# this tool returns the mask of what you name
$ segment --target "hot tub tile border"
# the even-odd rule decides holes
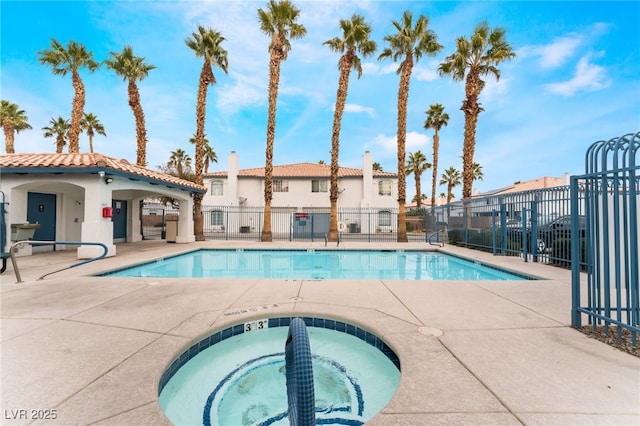
[[[185,350],[178,356],[171,363],[161,376],[158,388],[158,396],[161,393],[166,385],[179,369],[201,352],[214,345],[222,341],[240,334],[244,334],[244,323],[233,325],[212,334],[195,343]],[[379,350],[400,370],[400,362],[398,357],[394,351],[381,339],[376,335],[360,327],[346,322],[330,319],[314,317],[301,317],[307,327],[323,328],[345,333],[353,336],[375,347]],[[288,317],[280,317],[268,318],[268,327],[288,327],[294,316]]]

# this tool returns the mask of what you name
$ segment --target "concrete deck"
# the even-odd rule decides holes
[[[237,314],[238,308],[278,304],[258,317],[306,314],[337,318],[368,328],[383,338],[398,354],[402,367],[401,385],[390,403],[367,425],[452,425],[456,424],[527,425],[640,425],[640,359],[588,337],[570,327],[570,271],[454,247],[442,250],[544,278],[540,281],[289,281],[269,279],[207,279],[105,278],[87,276],[120,266],[203,247],[324,248],[324,243],[207,242],[179,245],[156,241],[117,245],[117,256],[60,272],[38,281],[37,277],[77,262],[74,250],[17,258],[23,282],[17,285],[11,263],[1,278],[1,421],[2,425],[35,424],[82,425],[169,425],[157,402],[158,383],[163,370],[184,348],[215,330],[255,317],[249,314]],[[55,410],[56,420],[31,420],[38,410]],[[378,248],[425,249],[425,244],[383,244]],[[376,248],[376,244],[343,244],[339,248]]]

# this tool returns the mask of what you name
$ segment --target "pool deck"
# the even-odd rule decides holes
[[[424,281],[372,280],[321,281],[265,279],[214,279],[100,278],[87,275],[121,266],[201,248],[323,249],[325,243],[266,243],[239,241],[210,241],[188,244],[168,244],[162,240],[117,245],[117,256],[59,272],[37,281],[41,275],[77,262],[74,249],[17,258],[23,282],[17,285],[10,260],[1,280],[1,424],[96,425],[169,425],[157,402],[158,382],[163,371],[179,352],[212,331],[253,318],[289,315],[314,315],[340,319],[367,328],[384,339],[398,354],[402,368],[401,383],[391,402],[366,425],[640,425],[640,359],[588,337],[570,327],[570,270],[449,246],[441,250],[546,279],[537,281]],[[426,244],[372,244],[342,243],[340,249],[430,249]],[[32,420],[32,416],[48,414],[56,419]]]

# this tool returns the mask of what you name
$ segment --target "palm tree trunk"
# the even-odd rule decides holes
[[[411,74],[413,65],[413,59],[411,55],[407,55],[402,70],[400,81],[398,96],[398,123],[397,140],[398,148],[397,152],[398,166],[398,201],[399,209],[397,242],[408,242],[406,228],[405,204],[406,202],[406,178],[405,165],[406,127],[407,107]]]
[[[439,136],[436,128],[433,139],[433,153],[432,188],[431,204],[432,210],[432,215],[436,204],[436,192],[437,172],[438,160],[439,140]]]
[[[71,122],[69,130],[69,153],[79,153],[79,136],[81,129],[81,124],[85,102],[85,91],[84,86],[79,74],[76,70],[72,70],[72,82],[75,93],[73,100],[72,107]]]
[[[333,242],[338,241],[338,228],[337,211],[338,189],[339,157],[339,153],[341,122],[347,97],[350,72],[354,54],[351,48],[341,59],[339,83],[337,92],[332,133],[331,166],[330,201],[330,219],[328,240]]]
[[[147,140],[146,136],[145,119],[143,110],[141,106],[139,91],[134,80],[130,78],[128,88],[129,104],[133,112],[136,124],[137,148],[137,157],[136,164],[139,166],[146,167],[146,144]]]
[[[210,63],[206,60],[201,71],[198,91],[196,113],[197,128],[196,132],[195,157],[195,183],[199,185],[203,185],[203,147],[205,134],[204,130],[205,126],[206,112],[206,101],[208,85],[213,81],[213,75]],[[194,233],[196,241],[204,241],[204,225],[201,207],[202,196],[194,197]]]
[[[420,208],[422,204],[421,201],[422,196],[421,187],[421,173],[419,172],[414,172],[415,177],[416,193],[417,196],[416,199],[417,208]]]
[[[65,142],[63,135],[61,135],[59,134],[56,139],[56,153],[62,153],[64,148]]]
[[[470,199],[472,194],[473,172],[473,168],[477,119],[481,109],[478,102],[478,95],[480,87],[480,78],[477,71],[471,70],[467,76],[466,86],[465,84],[466,97],[461,108],[465,116],[463,155],[463,199]]]
[[[7,154],[13,154],[15,153],[14,144],[14,137],[15,131],[13,126],[7,123],[3,123],[4,132],[5,136],[5,150]]]
[[[269,97],[266,150],[265,155],[265,178],[264,197],[265,203],[263,223],[263,228],[261,234],[261,242],[272,242],[271,213],[272,189],[273,157],[274,144],[275,136],[276,114],[276,104],[278,92],[281,59],[279,53],[281,49],[273,48],[270,56],[269,79]]]
[[[89,141],[90,153],[93,153],[92,135],[92,134],[87,135],[89,136]]]

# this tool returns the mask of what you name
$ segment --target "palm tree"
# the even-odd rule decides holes
[[[0,110],[0,122],[4,131],[5,139],[5,150],[7,154],[11,154],[15,153],[14,142],[14,134],[27,129],[33,129],[28,123],[28,118],[24,110],[20,110],[18,105],[10,102],[6,100],[2,100]]]
[[[372,170],[377,171],[383,171],[383,167],[378,162],[374,162],[372,165]]]
[[[338,37],[323,42],[333,51],[342,54],[338,63],[340,72],[335,106],[332,133],[331,166],[330,193],[330,217],[328,241],[338,241],[337,203],[338,193],[339,153],[341,123],[348,92],[350,74],[352,69],[357,71],[359,80],[362,74],[361,58],[357,56],[359,52],[363,58],[372,55],[377,48],[376,42],[369,39],[372,31],[370,24],[365,23],[363,15],[353,14],[350,20],[340,19],[340,26],[342,33],[342,38]]]
[[[104,64],[118,76],[128,83],[128,90],[129,104],[133,112],[136,124],[137,150],[137,154],[136,165],[146,167],[146,147],[147,141],[144,112],[141,106],[139,88],[138,90],[137,81],[142,81],[155,66],[149,64],[144,62],[145,58],[134,56],[131,46],[124,46],[122,53],[110,52],[111,59],[105,60]]]
[[[44,137],[56,137],[56,153],[62,153],[64,148],[67,143],[70,131],[70,127],[69,120],[65,119],[62,117],[58,117],[58,119],[50,118],[50,126],[44,127],[41,129],[45,131],[44,133]],[[70,148],[68,152],[71,152]]]
[[[85,88],[79,72],[83,68],[87,68],[91,73],[99,67],[99,63],[92,59],[93,54],[87,51],[84,45],[71,41],[66,48],[54,39],[51,39],[51,49],[38,52],[40,63],[51,66],[53,70],[53,74],[64,76],[70,72],[72,77],[72,82],[74,90],[74,96],[72,104],[71,121],[69,131],[69,153],[79,153],[79,135],[81,131],[81,124],[84,113],[85,99]]]
[[[213,149],[209,144],[209,142],[205,134],[204,136],[202,150],[204,173],[208,173],[210,163],[217,163],[218,159],[217,160],[217,155]],[[195,145],[196,143],[196,137],[194,134],[194,137],[190,138],[189,142]]]
[[[398,32],[383,38],[390,45],[382,51],[378,59],[390,58],[394,61],[402,60],[397,71],[400,76],[398,95],[397,141],[398,149],[397,155],[398,159],[398,185],[399,221],[397,242],[407,242],[405,216],[406,188],[405,165],[406,121],[410,79],[415,59],[416,63],[424,55],[434,56],[442,47],[437,41],[437,36],[433,31],[428,29],[428,18],[421,14],[413,26],[413,14],[409,11],[405,11],[401,23],[394,20],[391,22]]]
[[[185,179],[185,172],[191,170],[191,158],[184,150],[180,149],[176,149],[175,151],[171,151],[169,160],[167,164],[168,167],[175,169],[178,177]]]
[[[213,71],[213,66],[217,66],[226,73],[228,64],[227,51],[220,45],[225,39],[218,31],[198,25],[197,32],[192,32],[192,37],[185,40],[186,45],[195,52],[196,57],[203,58],[203,65],[200,73],[197,98],[196,113],[195,156],[195,183],[199,185],[203,184],[204,145],[205,135],[206,102],[208,86],[217,83]],[[204,226],[201,208],[202,194],[194,194],[194,232],[196,241],[205,241],[203,230]]]
[[[258,16],[262,32],[269,36],[271,40],[268,48],[270,55],[268,96],[269,100],[265,160],[265,179],[264,196],[265,200],[263,228],[261,234],[261,241],[268,242],[272,241],[271,218],[273,157],[276,120],[276,105],[280,75],[281,62],[286,60],[291,46],[289,39],[303,38],[306,34],[306,27],[296,22],[301,11],[288,0],[270,0],[266,10],[258,9]]]
[[[437,173],[438,163],[439,141],[439,130],[444,126],[448,126],[449,115],[444,112],[444,106],[438,103],[430,105],[430,106],[426,112],[427,118],[424,124],[424,128],[427,129],[434,128],[433,143],[433,153],[432,176],[432,184],[431,207],[433,209],[435,208],[436,200],[436,193]]]
[[[473,176],[473,180],[483,180],[484,174],[483,176],[482,166],[475,162],[472,165]]]
[[[421,177],[422,173],[429,169],[431,165],[427,160],[423,153],[419,150],[414,153],[409,153],[408,159],[405,170],[407,175],[414,174],[416,191],[416,198],[417,208],[421,207],[422,198],[421,185]]]
[[[451,199],[454,198],[452,193],[452,189],[457,186],[461,184],[461,176],[460,172],[453,167],[449,167],[449,168],[445,170],[441,177],[439,184],[442,185],[447,184],[447,196],[446,194],[447,203],[450,203]]]
[[[465,89],[465,97],[461,109],[465,116],[463,155],[463,170],[462,174],[463,184],[463,199],[470,199],[472,190],[474,153],[475,149],[475,137],[478,115],[483,110],[478,100],[480,94],[486,83],[480,77],[492,74],[499,80],[500,72],[496,65],[515,57],[515,53],[505,38],[506,30],[502,28],[490,29],[487,22],[482,22],[476,26],[470,38],[459,37],[456,42],[456,52],[446,57],[444,62],[438,68],[440,75],[450,75],[454,81],[462,81],[466,74]]]
[[[89,140],[90,153],[93,153],[93,137],[96,133],[102,135],[106,137],[106,133],[104,127],[100,122],[98,118],[92,113],[85,113],[83,119],[81,123],[81,130],[86,130]]]

